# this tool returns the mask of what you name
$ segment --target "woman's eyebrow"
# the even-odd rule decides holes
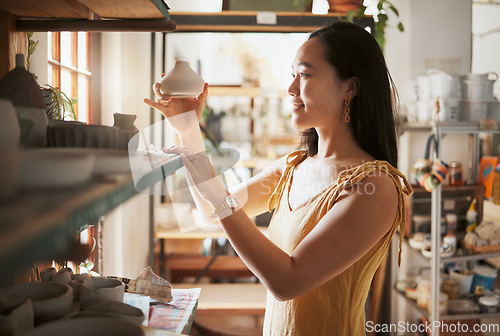
[[[301,62],[297,64],[297,68],[298,66],[302,66],[306,68],[313,68],[313,65],[307,62]],[[294,66],[292,63],[292,68],[293,70]]]

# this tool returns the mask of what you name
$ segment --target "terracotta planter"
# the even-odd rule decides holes
[[[329,12],[339,12],[343,13],[347,12],[351,10],[356,10],[361,7],[362,3],[363,5],[363,0],[328,0],[329,6]]]

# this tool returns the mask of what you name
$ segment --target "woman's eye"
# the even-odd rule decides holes
[[[309,74],[305,73],[300,73],[301,78],[305,78],[309,77]]]

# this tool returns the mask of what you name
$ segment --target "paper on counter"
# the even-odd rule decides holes
[[[145,319],[143,323],[141,324],[144,326],[148,326],[149,319],[150,301],[150,297],[148,296],[144,296],[139,294],[131,293],[125,293],[124,296],[124,303],[128,304],[135,307],[139,309],[144,313]]]

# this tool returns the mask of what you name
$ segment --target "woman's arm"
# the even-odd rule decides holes
[[[203,153],[205,151],[203,137],[200,128],[199,123],[208,93],[208,84],[206,84],[202,93],[197,99],[178,99],[167,96],[162,96],[159,89],[159,83],[155,83],[153,87],[155,94],[158,98],[158,103],[148,99],[144,99],[145,103],[161,112],[167,119],[179,137],[182,145],[193,149],[197,152]],[[231,192],[241,200],[245,210],[251,217],[268,211],[267,205],[267,201],[274,190],[281,175],[281,171],[285,165],[285,157],[275,162],[248,181],[233,187]],[[190,188],[191,193],[199,211],[202,215],[206,222],[213,222],[209,215],[212,213],[212,208],[208,202],[203,199],[195,189]]]

